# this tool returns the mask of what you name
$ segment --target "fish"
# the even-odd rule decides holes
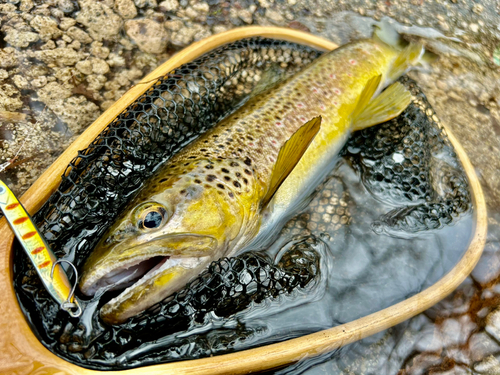
[[[295,75],[251,97],[237,110],[165,162],[126,207],[113,225],[108,230],[85,262],[79,285],[82,293],[91,296],[104,290],[124,290],[101,307],[100,316],[108,324],[120,324],[174,293],[203,271],[211,261],[236,254],[279,231],[279,225],[295,212],[303,198],[311,194],[337,162],[339,152],[352,131],[363,129],[389,120],[399,115],[410,103],[411,95],[402,84],[395,81],[412,67],[430,60],[422,46],[416,43],[404,43],[394,31],[387,27],[381,27],[372,38],[351,43],[323,55]]]

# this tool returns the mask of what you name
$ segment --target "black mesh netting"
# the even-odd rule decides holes
[[[281,78],[291,75],[321,53],[289,42],[253,38],[226,45],[180,67],[160,80],[112,122],[86,150],[81,151],[66,170],[59,188],[34,218],[56,254],[80,266],[102,234],[156,166],[244,102],[252,92],[263,89],[257,84],[269,71]],[[102,303],[98,296],[91,300],[82,300],[85,310],[82,318],[74,319],[60,309],[43,288],[23,251],[15,249],[14,284],[22,308],[44,345],[66,359],[87,367],[103,369],[132,367],[187,358],[198,358],[230,351],[259,332],[237,321],[232,328],[214,324],[266,300],[292,297],[295,291],[314,287],[319,276],[320,255],[315,250],[315,235],[302,231],[309,225],[295,218],[297,234],[310,236],[292,246],[277,262],[260,253],[250,252],[234,258],[225,258],[211,264],[209,268],[182,290],[120,326],[107,326],[99,320],[98,310]],[[364,184],[372,193],[401,207],[380,218],[375,229],[415,232],[419,230],[436,228],[449,222],[461,213],[470,210],[470,198],[465,178],[455,155],[430,106],[413,81],[404,78],[404,83],[411,88],[416,99],[404,113],[395,120],[356,134],[344,149],[344,156],[361,174]],[[174,339],[172,333],[210,324],[215,325],[204,333]],[[324,210],[322,200],[312,202],[309,210]],[[336,225],[347,225],[349,220],[340,206],[343,213]],[[333,225],[331,221],[320,225]]]
[[[92,302],[86,305],[86,312],[92,320],[91,329],[82,322],[87,319],[68,319],[68,314],[60,313],[58,330],[49,332],[53,351],[66,358],[89,367],[102,368],[131,367],[139,365],[206,356],[228,352],[234,347],[228,339],[217,340],[218,344],[208,345],[206,340],[217,334],[212,330],[206,335],[195,335],[182,340],[168,335],[174,333],[211,325],[212,320],[220,321],[266,299],[290,294],[297,288],[312,289],[319,274],[319,255],[314,249],[315,237],[308,237],[298,242],[285,252],[276,264],[266,255],[255,252],[248,252],[238,257],[224,258],[214,262],[201,274],[182,290],[121,325],[112,327],[101,322],[96,311],[98,306]],[[236,330],[240,335],[223,329],[224,335],[234,336],[233,340],[240,341],[255,333],[240,324]]]
[[[364,184],[373,195],[399,207],[382,216],[373,226],[377,232],[402,233],[415,233],[423,230],[436,229],[449,224],[461,214],[468,212],[471,206],[471,199],[466,177],[459,161],[434,111],[425,96],[415,82],[404,76],[400,81],[410,90],[413,96],[412,104],[397,118],[375,127],[362,130],[349,140],[342,155],[359,171]]]

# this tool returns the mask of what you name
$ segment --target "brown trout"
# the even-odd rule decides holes
[[[386,121],[399,115],[411,101],[411,95],[400,83],[392,83],[410,68],[422,61],[424,50],[420,45],[411,43],[404,46],[386,30],[372,39],[354,42],[325,54],[296,75],[253,97],[239,109],[166,162],[125,209],[114,225],[109,229],[85,263],[79,287],[85,295],[93,295],[101,289],[126,289],[102,307],[101,316],[107,323],[118,324],[139,313],[178,290],[203,270],[212,260],[231,255],[279,231],[279,226],[316,187],[335,164],[339,152],[351,132]]]

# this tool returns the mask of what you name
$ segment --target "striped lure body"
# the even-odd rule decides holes
[[[46,289],[55,300],[62,306],[66,303],[74,303],[74,298],[71,292],[72,287],[62,266],[58,264],[54,267],[57,259],[40,234],[29,215],[13,193],[4,182],[0,180],[0,208],[4,214],[15,235],[25,250]]]

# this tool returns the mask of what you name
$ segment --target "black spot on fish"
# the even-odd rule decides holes
[[[243,178],[243,182],[246,184],[248,184],[248,180],[245,178]]]
[[[251,172],[247,169],[245,169],[244,172],[245,173],[248,175],[251,175]]]
[[[252,164],[252,162],[250,158],[249,157],[245,157],[247,158],[244,160],[244,162],[246,165],[251,166]]]
[[[161,179],[159,182],[162,183],[168,181],[168,179],[166,178]]]
[[[238,181],[234,181],[233,184],[235,187],[240,188],[241,186],[241,185]]]
[[[186,190],[184,189],[180,191],[180,194],[186,194]]]
[[[195,179],[194,182],[200,184],[202,181],[198,179]]]
[[[229,170],[225,168],[223,168],[220,170],[224,173],[229,173]]]
[[[240,172],[237,172],[235,173],[236,177],[239,177],[237,178],[241,177],[241,173]]]
[[[230,165],[232,167],[237,167],[240,165],[236,162],[231,162]]]
[[[209,164],[210,165],[206,165],[205,168],[208,169],[213,169],[214,167],[213,166]]]
[[[208,175],[206,178],[207,181],[210,182],[214,181],[216,178],[216,176],[214,175]]]
[[[224,185],[223,185],[219,183],[218,185],[217,183],[217,187],[221,189],[225,189]]]
[[[231,178],[228,176],[224,176],[224,180],[229,181],[231,181]]]
[[[234,194],[231,192],[228,193],[228,194],[230,198],[234,198]]]

